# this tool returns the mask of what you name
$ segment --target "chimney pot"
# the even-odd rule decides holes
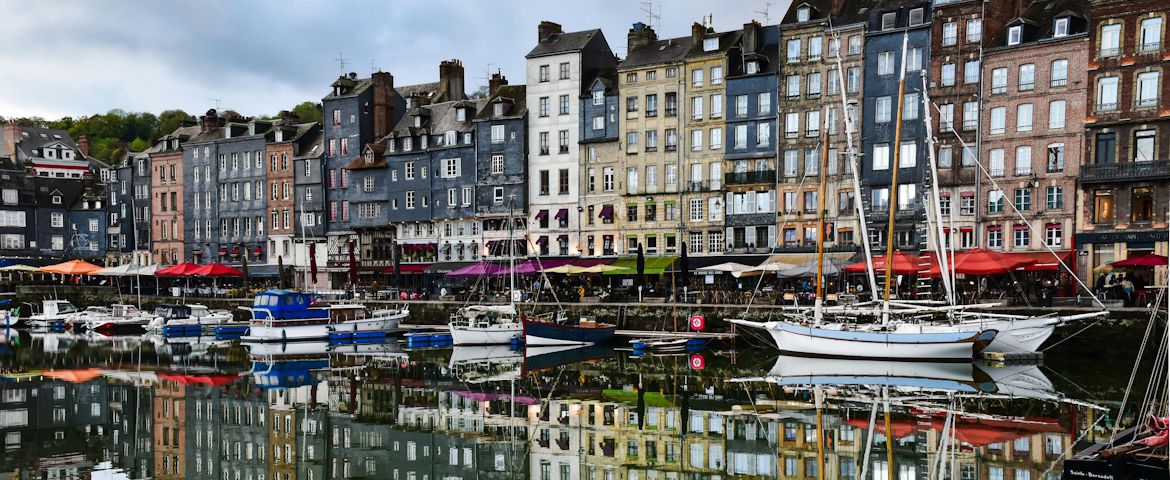
[[[464,69],[460,60],[455,59],[441,61],[439,68],[439,92],[440,101],[453,101],[462,100],[466,98],[464,90]]]
[[[658,40],[657,35],[653,28],[641,22],[636,22],[631,28],[628,33],[627,42],[627,50],[630,51],[647,45]]]
[[[692,36],[692,44],[697,46],[702,42],[703,36],[706,32],[706,28],[702,24],[695,22],[692,26],[691,30]]]
[[[509,85],[508,84],[507,78],[498,71],[492,74],[488,84],[488,93],[489,97],[495,96],[501,86]]]
[[[552,35],[563,33],[561,25],[550,21],[541,21],[538,27],[538,42],[543,41]]]
[[[77,142],[78,148],[82,155],[88,157],[89,155],[89,143],[88,139],[86,135],[80,135]]]

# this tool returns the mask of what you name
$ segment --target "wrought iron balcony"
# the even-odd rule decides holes
[[[730,185],[735,184],[775,183],[776,179],[776,170],[762,170],[761,171],[735,172],[725,173],[725,182]]]
[[[1170,160],[1159,160],[1147,162],[1131,162],[1089,165],[1081,165],[1080,170],[1080,180],[1084,183],[1102,183],[1116,181],[1161,179],[1170,178]]]

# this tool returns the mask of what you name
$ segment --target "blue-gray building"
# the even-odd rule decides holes
[[[482,226],[482,253],[488,257],[506,256],[512,253],[519,257],[527,256],[525,227],[527,199],[527,126],[526,87],[507,85],[507,79],[497,72],[489,81],[488,97],[475,117],[476,175],[475,213]],[[506,246],[509,235],[513,240],[513,249]]]
[[[217,157],[220,169],[217,178],[220,202],[218,206],[219,228],[219,251],[227,249],[228,257],[218,256],[220,263],[242,264],[245,259],[250,266],[267,263],[268,237],[266,231],[266,220],[269,216],[267,209],[266,196],[277,192],[268,192],[266,173],[265,144],[270,138],[271,123],[254,120],[245,124],[229,122],[223,129],[223,137],[216,141]]]
[[[776,237],[777,161],[777,142],[748,142],[741,148],[735,148],[734,142],[725,142],[724,168],[726,239],[732,251],[742,251],[750,246],[771,246]],[[779,59],[779,26],[763,26],[753,22],[744,25],[741,40],[741,56],[729,55],[726,83],[726,131],[730,134],[746,129],[746,139],[762,138],[758,131],[766,128],[769,132],[763,138],[778,138],[777,103]]]
[[[229,198],[228,184],[220,182],[219,176],[227,167],[227,158],[219,154],[218,140],[224,137],[224,128],[216,112],[211,109],[206,116],[201,117],[199,130],[189,137],[188,141],[177,146],[182,150],[183,178],[188,180],[182,185],[184,250],[186,254],[180,261],[188,260],[197,263],[226,260],[228,252],[226,244],[221,245],[220,205]],[[176,149],[175,139],[161,139],[162,148],[167,151]]]
[[[923,243],[925,233],[922,195],[925,191],[926,152],[923,121],[922,76],[929,65],[931,3],[917,0],[886,0],[870,10],[865,42],[862,120],[862,158],[861,167],[864,201],[868,202],[870,243],[874,245],[885,245],[891,197],[892,164],[894,159],[896,122],[898,114],[899,79],[905,38],[907,65],[901,135],[901,150],[896,191],[895,245],[901,248],[919,248]]]

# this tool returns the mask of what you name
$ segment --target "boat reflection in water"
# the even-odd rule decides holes
[[[845,362],[782,357],[774,361],[767,351],[702,352],[671,356],[638,356],[604,347],[510,349],[506,346],[402,351],[397,343],[220,343],[200,347],[198,355],[174,353],[175,346],[154,341],[120,344],[98,339],[41,336],[8,343],[0,359],[0,437],[9,443],[0,457],[0,478],[62,477],[116,469],[129,478],[279,480],[362,478],[567,479],[814,478],[821,467],[826,478],[857,479],[887,472],[886,433],[893,437],[892,457],[897,478],[928,478],[939,468],[953,469],[956,478],[1043,478],[1099,414],[1090,406],[1064,398],[1037,366],[989,367],[965,363]],[[870,421],[884,393],[890,400],[890,423]],[[824,447],[818,451],[818,422]]]

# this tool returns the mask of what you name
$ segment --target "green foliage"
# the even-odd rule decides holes
[[[316,103],[307,101],[293,107],[292,113],[296,115],[300,123],[318,122],[322,122],[323,117],[322,106],[320,103]]]
[[[145,150],[150,147],[150,142],[141,138],[136,138],[131,142],[130,147],[130,151],[135,152],[140,152]]]

